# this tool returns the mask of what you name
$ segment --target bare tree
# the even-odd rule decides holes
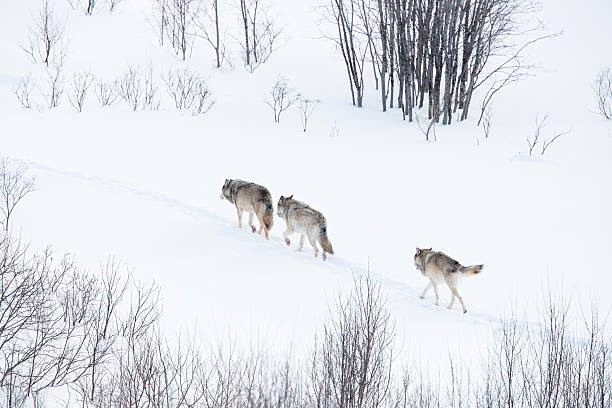
[[[164,41],[167,36],[171,36],[168,32],[170,29],[170,0],[154,0],[153,13],[153,24],[158,36],[159,42],[162,47],[164,45]]]
[[[108,4],[109,10],[111,13],[115,10],[119,3],[120,3],[124,0],[108,0]]]
[[[21,78],[15,90],[15,94],[19,102],[23,108],[29,109],[32,107],[31,94],[34,86],[32,80],[30,73],[26,76]]]
[[[368,38],[363,36],[359,23],[359,0],[331,0],[327,8],[329,18],[333,21],[337,34],[327,36],[337,44],[341,51],[345,64],[350,87],[353,105],[362,107],[363,101],[364,82],[363,75],[365,60],[367,54],[369,42]]]
[[[299,107],[301,112],[302,126],[304,132],[306,132],[309,118],[315,109],[317,105],[321,102],[319,99],[311,99],[300,97],[299,100]]]
[[[67,0],[68,5],[69,4],[73,11],[75,11],[79,9],[80,7],[81,0]]]
[[[239,0],[239,4],[241,19],[241,23],[244,34],[244,38],[240,43],[243,50],[242,56],[245,66],[250,72],[254,72],[259,66],[267,61],[271,55],[278,47],[278,41],[281,31],[276,25],[270,16],[267,6],[260,0]]]
[[[85,8],[84,10],[86,15],[92,15],[94,11],[95,6],[97,2],[97,0],[85,0],[86,2]]]
[[[176,108],[179,109],[191,110],[194,114],[203,114],[209,111],[214,103],[210,92],[204,80],[196,74],[186,69],[172,71],[171,69],[164,78],[169,95],[173,98]]]
[[[216,63],[216,67],[219,69],[228,58],[225,41],[220,30],[219,4],[218,0],[206,0],[202,5],[203,11],[199,14],[199,18],[195,19],[194,22],[198,29],[196,35],[205,39],[207,43],[211,46],[215,53]]]
[[[595,98],[597,112],[606,119],[612,119],[612,71],[610,68],[606,68],[598,74],[592,85]]]
[[[289,87],[287,79],[279,77],[270,91],[265,103],[273,110],[274,118],[275,123],[279,123],[281,114],[292,106],[296,102],[300,99],[300,95],[295,93],[295,90]]]
[[[2,214],[2,219],[0,223],[5,231],[9,231],[10,219],[16,207],[23,198],[34,190],[34,179],[26,176],[26,172],[24,168],[10,166],[7,159],[3,159],[0,163],[0,211]]]
[[[98,100],[101,106],[110,106],[116,100],[118,96],[117,91],[117,81],[113,81],[107,82],[102,80],[98,80],[95,86],[95,92]]]
[[[83,107],[87,94],[92,83],[94,79],[93,75],[89,72],[84,72],[82,73],[74,73],[70,91],[68,98],[73,107],[79,112],[82,112]]]
[[[52,63],[61,65],[67,49],[67,43],[64,37],[64,27],[60,25],[53,9],[50,5],[48,0],[43,0],[38,14],[35,18],[33,26],[28,30],[30,31],[27,45],[21,48],[30,56],[33,62],[42,62],[48,66]]]

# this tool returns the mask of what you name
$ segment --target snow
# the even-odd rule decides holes
[[[42,68],[29,62],[19,45],[24,42],[37,1],[5,2],[0,6],[0,155],[26,166],[36,179],[36,191],[26,198],[15,213],[14,230],[35,249],[51,245],[57,253],[71,252],[81,266],[94,271],[110,254],[122,260],[139,280],[157,282],[162,290],[164,325],[169,332],[195,326],[203,339],[214,342],[236,337],[242,345],[257,342],[276,349],[306,352],[339,292],[351,289],[353,276],[371,272],[381,286],[396,324],[401,355],[434,362],[445,361],[449,350],[458,349],[467,357],[476,356],[498,326],[499,319],[513,307],[534,311],[546,285],[566,288],[580,302],[596,296],[603,311],[612,307],[607,291],[611,281],[608,257],[612,244],[612,125],[591,112],[590,80],[612,59],[609,43],[612,5],[602,0],[583,3],[545,1],[541,17],[555,30],[564,28],[564,35],[536,46],[531,55],[543,69],[537,75],[508,89],[496,99],[491,137],[485,140],[473,119],[436,129],[437,141],[426,143],[416,123],[403,122],[397,110],[381,113],[377,91],[367,90],[363,110],[351,106],[341,58],[330,42],[317,37],[320,14],[315,2],[274,2],[271,8],[284,28],[284,45],[254,74],[245,72],[234,54],[235,69],[215,70],[204,42],[197,43],[192,58],[184,64],[168,48],[159,46],[149,22],[150,4],[143,0],[124,0],[116,13],[85,16],[56,1],[67,24],[70,47],[65,67],[67,81],[75,71],[86,69],[108,80],[117,77],[131,65],[152,65],[159,85],[160,111],[131,112],[123,103],[101,109],[91,92],[83,113],[76,113],[65,99],[57,110],[21,110],[12,90],[18,79],[30,72],[42,82]],[[283,221],[276,217],[269,241],[238,226],[234,207],[218,198],[224,178],[240,178],[263,184],[271,191],[275,204],[281,195],[292,195],[324,213],[336,255],[315,260],[308,244],[298,254],[296,238],[288,249],[282,240]],[[431,291],[425,301],[418,298],[426,282],[412,264],[416,246],[440,249],[465,265],[485,263],[484,273],[466,280],[460,290],[470,313],[446,309],[451,292],[441,288],[441,306],[434,306]],[[185,65],[204,74],[217,102],[208,114],[199,117],[173,110],[160,75],[171,68]],[[279,74],[304,95],[323,100],[312,115],[308,132],[302,132],[297,110],[287,111],[276,125],[263,99]],[[550,114],[544,137],[569,128],[571,132],[554,143],[544,157],[528,157],[526,138],[532,135],[536,115]]]

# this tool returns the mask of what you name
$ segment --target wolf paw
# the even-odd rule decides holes
[[[419,299],[424,299],[425,297],[426,296],[423,295],[419,296]]]
[[[326,254],[327,253],[323,252],[322,257],[323,261],[325,261],[327,257],[326,258]]]
[[[289,239],[285,239],[285,242],[287,246],[290,246],[290,240]]]
[[[256,231],[256,230],[255,226],[251,226],[252,233],[255,233]]]
[[[467,309],[462,312],[465,314],[468,312]]]

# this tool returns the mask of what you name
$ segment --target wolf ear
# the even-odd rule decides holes
[[[433,248],[430,248],[426,250],[430,251],[433,250],[431,249]]]
[[[293,199],[293,194],[290,196],[286,198],[290,200]]]
[[[416,251],[416,255],[420,255],[421,251],[417,246]]]

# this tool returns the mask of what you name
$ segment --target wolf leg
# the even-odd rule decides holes
[[[292,232],[291,228],[288,225],[287,228],[284,232],[283,234],[285,241],[288,247],[290,245],[290,241],[289,237]]]
[[[239,226],[240,229],[242,226],[242,211],[237,207],[236,206],[237,211]]]
[[[302,251],[304,243],[305,236],[303,235],[305,234],[301,234],[299,244],[298,251]]]
[[[449,310],[453,308],[455,301],[455,295],[453,292],[451,299],[451,301],[448,307]]]
[[[436,305],[438,306],[439,304],[439,296],[438,292],[437,285],[436,283],[432,281],[432,284],[434,291],[436,299],[435,304]]]
[[[313,239],[310,234],[307,233],[307,235],[309,242],[313,248],[314,250],[314,256],[315,258],[318,257],[318,249],[316,244],[316,240]]]
[[[256,231],[256,229],[254,225],[253,224],[253,213],[249,213],[249,225],[251,228],[251,230],[254,234]]]
[[[431,281],[429,282],[428,282],[424,290],[420,296],[419,295],[420,299],[424,299],[424,296],[425,298],[427,292],[428,292],[432,285]]]
[[[460,302],[464,313],[467,313],[467,310],[464,303],[462,298],[459,294],[457,289],[455,288],[451,288],[451,292],[452,291],[454,296],[458,298]]]

